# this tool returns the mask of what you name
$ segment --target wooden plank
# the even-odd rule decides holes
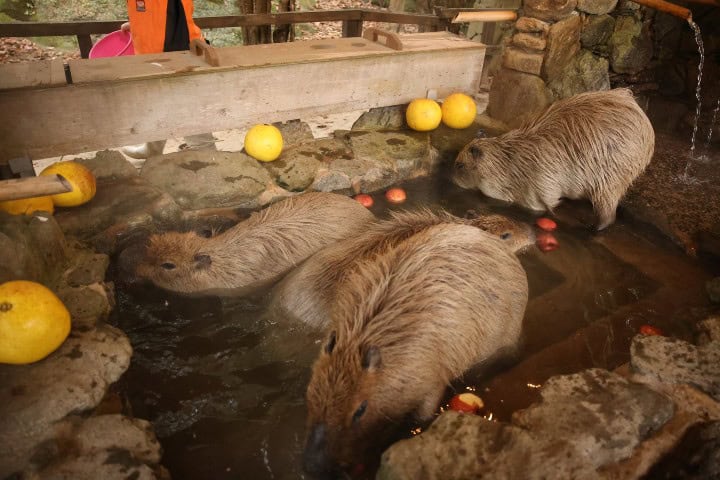
[[[36,87],[46,87],[66,85],[66,81],[63,66],[63,62],[60,58],[53,60],[44,60],[32,62],[0,64],[0,90],[5,89]]]
[[[0,124],[0,161],[25,153],[35,158],[80,152],[247,126],[253,124],[406,103],[435,89],[440,98],[456,91],[474,93],[478,89],[486,47],[476,42],[457,41],[443,32],[402,36],[405,50],[380,54],[365,54],[347,58],[322,56],[309,61],[288,61],[249,68],[206,68],[163,77],[149,76],[131,79],[86,81],[62,87],[0,91],[0,109],[14,121]],[[273,87],[277,78],[294,88],[278,89]],[[423,40],[423,35],[437,36],[437,42]],[[275,45],[285,47],[306,43]],[[89,64],[96,60],[77,60]],[[335,39],[354,42],[360,39]],[[269,47],[273,46],[235,47],[238,48]]]

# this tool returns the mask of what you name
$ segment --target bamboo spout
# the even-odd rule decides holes
[[[460,11],[453,19],[451,23],[480,22],[490,22],[513,21],[517,19],[517,12],[513,10],[494,10],[490,11]]]
[[[688,9],[663,0],[630,0],[641,5],[655,9],[672,15],[687,21],[692,21],[692,12]]]

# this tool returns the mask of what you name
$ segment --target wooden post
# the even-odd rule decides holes
[[[659,11],[673,15],[684,20],[692,20],[692,12],[688,9],[663,0],[632,0],[632,1],[641,5],[655,9]]]
[[[93,44],[91,38],[89,34],[77,35],[77,39],[82,58],[89,58],[89,53],[92,48]]]
[[[344,20],[342,23],[342,37],[359,37],[362,35],[363,25],[363,20]]]

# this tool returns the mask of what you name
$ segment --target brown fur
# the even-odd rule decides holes
[[[628,89],[615,89],[608,91],[583,93],[554,103],[545,111],[519,128],[498,137],[474,140],[463,149],[456,159],[453,180],[462,188],[478,188],[487,196],[520,204],[527,208],[539,211],[552,210],[563,197],[573,199],[586,198],[590,200],[599,218],[598,231],[614,223],[617,205],[635,178],[642,173],[650,161],[654,150],[654,133],[651,123]]]
[[[132,261],[134,274],[167,290],[188,294],[236,295],[246,293],[276,281],[291,269],[325,246],[359,233],[374,217],[366,208],[346,196],[329,193],[308,193],[282,200],[268,207],[219,235],[206,238],[191,232],[186,233],[172,232],[151,236],[147,247]]]
[[[418,234],[434,226],[442,224],[462,224],[476,227],[503,238],[506,247],[512,251],[520,252],[532,245],[535,239],[533,230],[527,225],[496,214],[479,216],[472,219],[459,218],[443,211],[437,213],[424,209],[413,212],[392,213],[391,219],[372,223],[361,234],[328,247],[314,255],[292,272],[275,288],[273,295],[272,308],[278,309],[280,315],[292,317],[314,327],[325,328],[329,321],[329,314],[335,293],[344,278],[361,263],[377,256]]]
[[[385,430],[412,413],[423,419],[429,419],[436,409],[449,382],[477,363],[494,355],[500,350],[514,347],[519,337],[528,294],[526,275],[518,259],[498,237],[468,225],[443,223],[426,228],[402,242],[390,244],[373,258],[362,259],[344,281],[335,298],[330,334],[314,367],[307,394],[309,436],[305,454],[306,469],[315,472],[329,471],[332,465],[347,465],[360,461]],[[363,415],[353,420],[362,404],[366,407]]]

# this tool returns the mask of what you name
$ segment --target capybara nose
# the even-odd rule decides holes
[[[139,280],[135,272],[136,267],[140,261],[145,256],[146,246],[144,242],[133,244],[126,248],[119,254],[117,263],[118,267],[118,277],[122,282],[129,283],[134,283]]]
[[[303,467],[306,472],[319,479],[329,479],[334,477],[333,472],[333,465],[327,453],[326,424],[315,424],[310,431],[303,454]]]

